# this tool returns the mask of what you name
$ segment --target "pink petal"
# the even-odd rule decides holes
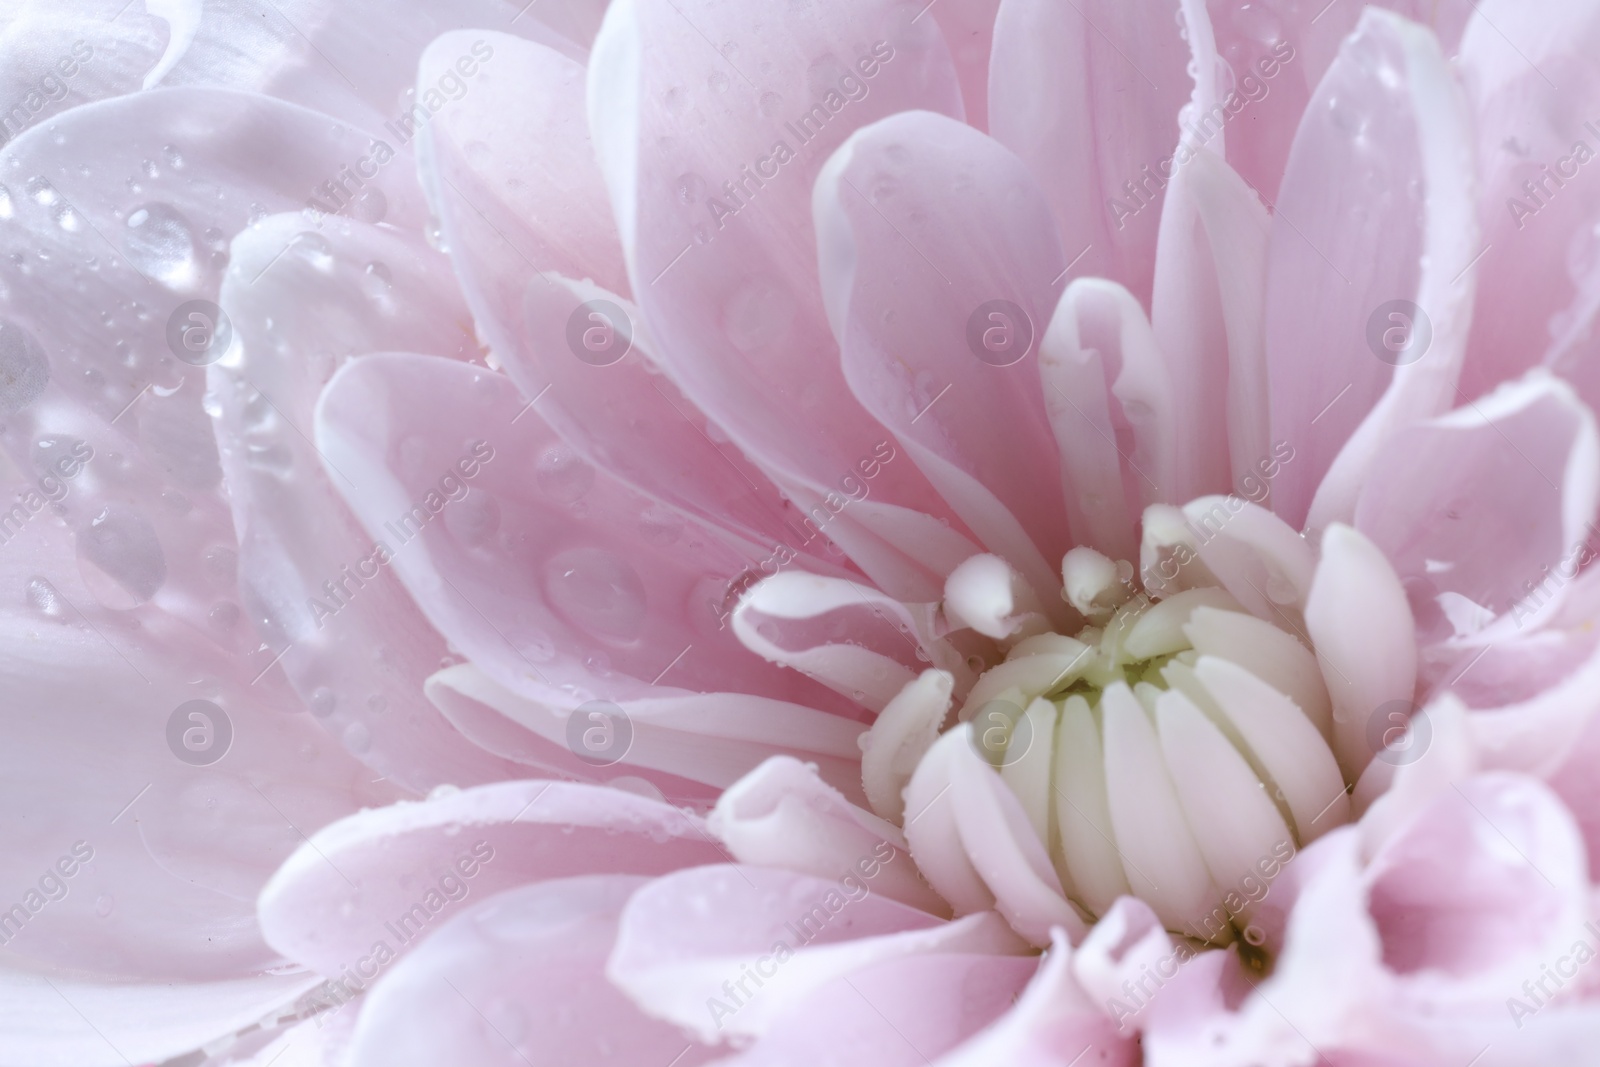
[[[1587,865],[1577,825],[1555,796],[1534,780],[1507,774],[1481,775],[1445,794],[1408,830],[1388,840],[1369,868],[1369,908],[1382,942],[1384,963],[1393,972],[1425,978],[1475,979],[1486,985],[1496,976],[1508,987],[1534,971],[1547,954],[1567,949],[1587,914]]]
[[[609,779],[604,759],[568,734],[568,714],[578,714],[582,730],[607,722],[605,718],[585,720],[585,713],[537,704],[507,690],[470,663],[445,668],[428,677],[423,692],[443,716],[470,741],[484,749],[529,769],[521,776],[596,782]],[[714,801],[720,786],[736,781],[739,774],[766,755],[766,750],[716,737],[672,736],[665,758],[653,759],[654,723],[642,718],[638,701],[607,709],[613,717],[625,716],[631,736],[622,762],[607,765],[655,790],[654,797],[672,796],[675,802],[700,810]],[[694,777],[679,775],[676,770],[692,771]],[[599,747],[616,743],[602,738]],[[623,729],[611,721],[613,731]]]
[[[1412,381],[1403,409],[1413,417],[1432,415],[1454,400],[1451,388],[1470,316],[1471,274],[1465,270],[1480,248],[1472,239],[1465,111],[1432,35],[1383,12],[1369,9],[1314,94],[1291,152],[1277,208],[1268,265],[1266,334],[1273,435],[1292,446],[1297,457],[1274,485],[1273,508],[1295,527],[1305,520],[1313,494],[1348,439],[1392,382]],[[1398,300],[1416,301],[1432,323],[1432,344],[1416,363],[1394,374],[1391,361],[1401,358],[1382,346],[1386,303]],[[1352,491],[1370,469],[1372,452],[1401,410],[1386,407],[1384,419],[1349,456],[1317,524],[1347,520]],[[1369,347],[1369,326],[1380,348]],[[1390,71],[1387,82],[1372,71]]]
[[[996,17],[1002,0],[954,0],[922,9],[936,20],[943,35],[960,83],[966,121],[979,130],[986,130],[989,117],[989,63],[993,45]]]
[[[1217,60],[1216,103],[1226,109],[1227,118],[1196,116],[1192,129],[1213,132],[1207,139],[1215,151],[1225,141],[1227,162],[1270,203],[1276,200],[1293,138],[1314,91],[1336,57],[1341,42],[1358,27],[1361,5],[1293,5],[1260,0],[1208,0],[1209,22]],[[1473,0],[1386,0],[1378,5],[1435,30],[1445,55],[1452,55],[1473,10]]]
[[[1537,581],[1585,541],[1600,504],[1600,443],[1592,414],[1564,382],[1537,372],[1447,416],[1396,433],[1391,446],[1406,462],[1386,464],[1372,472],[1357,500],[1356,526],[1383,551],[1417,600],[1456,593],[1498,615],[1508,611],[1528,594],[1528,583]],[[1560,597],[1536,599],[1541,614],[1558,604]],[[1535,612],[1518,610],[1518,625]]]
[[[1576,661],[1564,675],[1545,673],[1533,692],[1509,694],[1510,699],[1488,701],[1476,705],[1470,720],[1475,749],[1486,765],[1545,776],[1572,759],[1574,750],[1595,720],[1595,686],[1600,683],[1600,655],[1590,634],[1584,633],[1562,657],[1572,656]],[[1445,692],[1459,689],[1471,694],[1476,673],[1484,664],[1464,666],[1458,676],[1445,679]],[[1546,666],[1548,662],[1527,654],[1507,656],[1505,670],[1528,670]],[[1483,659],[1489,661],[1497,649]]]
[[[700,693],[668,687],[649,689],[635,682],[618,702],[586,700],[574,707],[574,695],[564,689],[525,685],[518,691],[509,690],[471,663],[438,671],[428,682],[429,697],[459,716],[461,699],[483,705],[524,729],[527,763],[571,777],[594,780],[599,769],[616,765],[619,770],[638,773],[680,799],[711,798],[772,755],[786,753],[816,763],[822,778],[854,800],[861,799],[858,760],[861,726],[853,720],[796,704],[738,693]]]
[[[347,1067],[347,1053],[362,997],[332,1010],[318,1013],[307,1019],[273,1028],[260,1028],[248,1031],[202,1063],[199,1067]]]
[[[1179,425],[1174,429],[1179,469],[1163,483],[1162,500],[1179,503],[1230,480],[1235,490],[1256,500],[1266,496],[1261,478],[1271,458],[1263,311],[1271,220],[1256,194],[1222,158],[1205,148],[1195,148],[1192,159],[1174,176],[1163,216],[1152,321],[1175,394],[1193,398],[1178,408]]]
[[[469,894],[477,898],[526,883],[589,874],[652,875],[725,858],[697,818],[662,803],[613,789],[563,782],[526,781],[495,784],[416,802],[361,812],[318,831],[282,866],[262,892],[258,911],[267,941],[288,957],[361,990],[371,978],[358,966],[381,941],[393,955],[403,955]]]
[[[698,691],[741,690],[826,708],[836,706],[815,684],[746,656],[714,612],[747,564],[701,529],[678,525],[676,538],[659,537],[652,505],[570,452],[502,375],[420,355],[387,355],[352,362],[334,376],[317,411],[318,441],[329,463],[354,481],[342,487],[372,537],[387,548],[397,571],[436,626],[500,684],[534,698],[557,699],[557,686],[570,684],[597,695],[613,700],[647,695],[656,682]],[[519,457],[535,457],[533,479],[519,465]],[[405,431],[427,425],[425,435]]]
[[[770,661],[795,668],[873,712],[881,710],[911,682],[922,662],[930,662],[953,673],[958,692],[971,686],[973,672],[957,648],[934,635],[940,624],[933,604],[903,604],[873,588],[850,580],[792,571],[762,580],[742,596],[732,615],[732,629],[745,648]]]
[[[465,0],[419,18],[398,18],[379,0],[309,0],[282,12],[207,6],[191,41],[174,67],[162,76],[163,86],[227,86],[271,95],[332,116],[390,140],[398,149],[437,113],[473,89],[479,61],[490,67],[497,59],[485,33],[469,39],[469,50],[455,54],[469,61],[455,82],[417,84],[418,59],[431,40],[451,29],[509,26],[509,31],[580,54],[597,33],[606,0],[580,0],[569,4],[509,12],[494,0]],[[411,106],[418,103],[429,116],[419,121]],[[469,51],[481,39],[489,53]]]
[[[296,994],[315,985],[315,979],[305,974],[249,977],[223,981],[150,984],[120,983],[62,975],[46,977],[21,968],[0,971],[0,1061],[52,1067],[123,1067],[132,1062],[164,1062],[258,1022],[265,1015],[292,1002]]]
[[[1023,165],[998,143],[951,119],[925,112],[896,116],[859,131],[835,154],[818,178],[814,201],[824,299],[852,392],[867,410],[895,433],[911,459],[988,549],[1004,558],[1040,591],[1057,588],[1055,560],[1069,545],[1059,478],[1040,462],[1054,453],[1033,348],[1053,306],[1065,261],[1051,231],[1048,208]],[[971,199],[1007,205],[1005,212],[971,211]],[[1002,350],[991,350],[988,338],[998,329]]]
[[[1172,410],[1170,474],[1161,482],[1160,501],[1176,503],[1229,486],[1233,466],[1252,460],[1229,454],[1229,385],[1263,378],[1259,321],[1263,278],[1258,268],[1266,253],[1263,210],[1242,186],[1231,189],[1244,211],[1231,213],[1225,195],[1195,179],[1199,165],[1192,161],[1174,175],[1163,204],[1152,306],[1152,323],[1171,394],[1184,399]],[[1244,301],[1226,316],[1220,297],[1224,276],[1231,301]]]
[[[101,607],[81,577],[70,530],[48,515],[38,515],[0,552],[0,667],[9,740],[0,752],[0,799],[21,815],[10,821],[0,872],[11,887],[0,935],[12,966],[68,980],[206,984],[257,974],[279,962],[254,923],[254,896],[299,840],[295,826],[309,831],[368,805],[388,803],[396,796],[296,707],[294,695],[267,678],[252,684],[260,670],[152,603],[121,611]],[[70,484],[77,491],[109,457],[98,452]],[[62,730],[69,725],[94,743],[63,745]],[[209,1026],[198,1004],[184,1025]]]
[[[626,295],[625,265],[584,118],[584,62],[553,46],[494,32],[468,29],[451,31],[433,40],[422,54],[417,80],[424,88],[455,75],[457,57],[488,51],[493,58],[465,64],[479,69],[466,93],[425,126],[433,190],[443,211],[444,232],[465,281],[482,289],[480,307],[500,314],[490,322],[502,330],[516,330],[516,308],[530,270],[591,279],[604,288]]]
[[[1018,994],[1023,992],[1038,965],[1032,958],[951,953],[895,958],[869,965],[821,986],[780,1018],[746,1053],[722,1062],[728,1067],[808,1067],[820,1063],[866,1067],[922,1067],[936,1058],[952,1054],[955,1060],[939,1059],[938,1063],[961,1062],[962,1042],[995,1021],[1007,1019]]]
[[[1156,501],[1176,462],[1170,419],[1176,404],[1158,344],[1143,309],[1128,290],[1099,278],[1078,278],[1070,283],[1058,302],[1040,346],[1040,370],[1044,400],[1060,458],[1069,526],[1077,542],[1099,549],[1111,558],[1132,560],[1137,553],[1136,523],[1141,505]],[[1129,450],[1119,443],[1119,434],[1132,439]]]
[[[1313,582],[1316,555],[1305,539],[1276,515],[1256,503],[1232,496],[1202,498],[1191,502],[1183,508],[1184,519],[1195,540],[1197,556],[1220,585],[1255,616],[1295,634],[1303,634],[1302,617]],[[1295,451],[1278,448],[1266,471],[1281,471],[1299,459]]]
[[[1178,30],[1175,4],[1126,4],[1111,0],[1091,0],[1067,7],[1044,0],[1007,0],[997,16],[990,78],[989,131],[1020,157],[1045,193],[1068,261],[1083,255],[1073,266],[1074,277],[1097,276],[1118,282],[1149,308],[1164,179],[1157,170],[1170,157],[1179,137],[1178,112],[1190,95],[1189,52]]]
[[[737,453],[718,448],[707,434],[704,417],[657,371],[641,316],[625,297],[627,281],[622,252],[584,118],[584,66],[556,48],[476,30],[445,34],[424,53],[421,81],[436,82],[481,37],[497,50],[467,94],[428,127],[432,180],[441,210],[443,231],[477,325],[526,397],[539,397],[539,413],[587,459],[664,502],[768,545],[795,539],[774,486]],[[573,348],[569,330],[582,305],[603,299],[622,309],[621,335],[629,339],[617,362]]]
[[[1306,522],[1313,528],[1353,520],[1356,499],[1366,480],[1384,461],[1394,433],[1413,422],[1442,413],[1466,398],[1457,387],[1470,328],[1477,256],[1482,252],[1472,199],[1470,120],[1465,100],[1431,33],[1394,18],[1364,12],[1362,27],[1387,22],[1411,72],[1410,109],[1416,117],[1424,193],[1421,212],[1422,251],[1415,291],[1419,312],[1409,307],[1387,311],[1391,324],[1426,315],[1431,323],[1431,344],[1411,362],[1403,362],[1390,377],[1380,399],[1343,447],[1317,490]],[[1367,343],[1374,353],[1391,346],[1390,333],[1378,334],[1372,323],[1382,315],[1384,305],[1377,306],[1368,322]],[[1413,322],[1401,330],[1415,338]]]
[[[421,685],[447,649],[394,574],[378,573],[365,582],[345,574],[372,550],[372,541],[340,496],[349,473],[326,469],[310,438],[321,388],[350,354],[404,345],[460,360],[477,355],[457,324],[468,316],[448,280],[448,263],[419,240],[357,222],[319,234],[299,215],[279,215],[260,223],[238,237],[220,299],[244,350],[210,369],[207,383],[220,410],[216,436],[240,539],[238,564],[243,594],[267,648],[258,671],[280,654],[279,666],[319,722],[380,774],[423,793],[443,781],[465,785],[520,776],[516,766],[488,757],[445,723],[422,695]],[[327,602],[326,581],[352,594],[331,619],[314,607]],[[387,650],[381,659],[371,653],[378,642]]]
[[[1563,762],[1547,777],[1547,785],[1561,800],[1576,821],[1584,841],[1591,882],[1600,876],[1600,777],[1593,773],[1597,754],[1600,750],[1600,719],[1589,717],[1582,733],[1565,747]]]
[[[823,878],[853,870],[857,879],[870,877],[877,892],[939,916],[949,915],[946,904],[925,884],[909,855],[903,834],[893,825],[852,804],[818,777],[815,767],[788,757],[772,757],[723,793],[707,820],[709,828],[738,862],[788,870]]]
[[[880,467],[872,460],[887,434],[850,396],[837,365],[816,279],[810,193],[818,170],[851,130],[909,107],[961,113],[956,76],[935,23],[890,0],[828,0],[803,11],[782,6],[755,20],[741,9],[707,3],[630,0],[612,5],[590,66],[590,122],[629,258],[632,287],[657,343],[657,355],[677,383],[804,510],[814,506],[846,480]],[[952,538],[927,516],[951,517],[912,462],[882,463],[872,485],[873,502],[853,505],[827,531],[885,590],[902,599],[933,600],[944,573],[961,560],[933,547]],[[759,73],[745,59],[706,48],[706,41],[732,40],[767,64]],[[807,119],[822,128],[803,140],[793,131],[814,105],[826,119]],[[699,116],[687,136],[683,114]],[[841,78],[854,101],[839,93]]]
[[[0,18],[0,98],[6,110],[0,114],[0,139],[7,141],[77,106],[140,90],[148,73],[155,73],[172,41],[166,20],[149,6],[140,11],[120,11],[115,0],[68,4],[39,0],[16,0]]]
[[[1151,908],[1135,897],[1123,896],[1107,910],[1071,956],[1069,973],[1078,990],[1069,990],[1069,999],[1079,1001],[1080,1008],[1097,1003],[1108,1016],[1099,1020],[1102,1029],[1124,1041],[1130,1038],[1144,1006],[1138,983],[1143,982],[1147,990],[1153,979],[1164,980],[1172,976],[1166,973],[1194,953],[1186,945],[1184,951],[1175,951],[1172,940]]]
[[[1000,1062],[1017,1067],[1047,1067],[1070,1062],[1093,1051],[1092,1062],[1110,1067],[1134,1067],[1139,1061],[1136,1043],[1117,1032],[1115,1025],[1074,978],[1073,965],[1079,962],[1065,936],[1058,935],[1015,1004],[994,1024],[942,1060],[939,1067],[979,1067]]]
[[[873,893],[870,879],[853,885],[763,868],[726,865],[684,871],[656,880],[636,894],[625,908],[607,974],[649,1015],[672,1022],[706,1042],[761,1036],[814,990],[832,980],[889,959],[948,953],[1022,955],[1025,950],[997,915],[984,912],[948,923]],[[752,971],[766,981],[740,983]]]
[[[1474,108],[1480,190],[1477,213],[1487,251],[1477,267],[1481,280],[1461,389],[1473,399],[1541,362],[1570,377],[1591,405],[1597,398],[1592,334],[1597,292],[1594,225],[1600,209],[1600,195],[1573,155],[1580,142],[1592,153],[1600,141],[1585,124],[1594,117],[1577,103],[1600,89],[1594,69],[1583,59],[1600,39],[1600,18],[1584,5],[1565,5],[1537,15],[1514,3],[1478,3],[1461,46],[1461,74]]]
[[[554,880],[510,889],[477,902],[442,925],[419,948],[386,971],[365,999],[350,1051],[350,1067],[491,1063],[511,1058],[534,1067],[603,1062],[698,1065],[717,1054],[686,1039],[677,1029],[644,1017],[604,976],[605,963],[616,941],[618,918],[629,897],[646,879],[613,875]]]

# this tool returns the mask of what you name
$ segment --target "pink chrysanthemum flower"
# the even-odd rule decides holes
[[[0,1065],[810,1065],[1501,1065],[1587,1062],[1600,1038],[1600,790],[1600,583],[1591,564],[1600,499],[1600,174],[1594,5],[1270,0],[653,0],[231,3],[20,0],[0,17],[0,427],[14,499],[0,515],[5,838],[0,906]]]

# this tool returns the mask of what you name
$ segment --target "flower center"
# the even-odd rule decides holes
[[[1003,777],[1044,846],[1069,898],[1091,918],[1104,914],[1120,895],[1140,896],[1174,933],[1216,944],[1262,939],[1250,920],[1287,860],[1312,839],[1349,819],[1348,791],[1330,746],[1331,704],[1315,656],[1295,634],[1248,613],[1224,588],[1191,588],[1157,600],[1138,588],[1131,565],[1078,548],[1063,563],[1064,595],[1090,623],[1074,636],[1043,632],[1021,640],[973,685],[960,717],[970,724],[970,741]]]

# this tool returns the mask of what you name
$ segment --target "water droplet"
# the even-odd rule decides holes
[[[308,231],[297,234],[291,241],[291,247],[295,253],[316,269],[325,272],[331,271],[334,265],[334,258],[331,246],[327,239],[320,234]]]
[[[185,161],[179,150],[174,146],[169,144],[163,147],[161,154],[167,165],[173,169],[181,169],[185,166]]]
[[[206,577],[217,590],[227,592],[232,591],[237,585],[237,553],[232,547],[218,546],[207,550],[202,557],[203,569]]]
[[[1233,22],[1236,28],[1247,36],[1264,45],[1273,46],[1283,39],[1283,26],[1277,15],[1263,2],[1241,4],[1233,13]]]
[[[310,712],[316,717],[324,718],[333,713],[337,704],[337,697],[328,686],[319,686],[313,690],[307,701]]]
[[[478,547],[490,542],[499,529],[501,518],[500,506],[493,496],[482,490],[472,489],[458,502],[444,512],[446,529],[461,543],[470,547]]]
[[[63,614],[64,608],[63,601],[51,583],[43,577],[34,576],[29,581],[25,591],[26,602],[34,610],[48,617],[58,618]]]
[[[167,574],[164,552],[154,527],[143,514],[124,505],[112,505],[102,509],[77,530],[77,550],[80,561],[91,565],[115,581],[139,602],[148,601],[164,584]]]
[[[685,525],[682,517],[670,509],[660,505],[653,505],[641,514],[639,525],[641,535],[647,543],[660,547],[668,547],[680,538]]]
[[[59,194],[48,180],[42,177],[34,177],[27,181],[24,188],[27,195],[39,205],[48,207],[57,203],[60,199]]]
[[[114,899],[112,895],[104,893],[98,896],[95,901],[94,908],[96,915],[103,918],[109,916],[113,910],[114,906]]]
[[[371,733],[368,727],[360,722],[351,722],[342,733],[342,739],[345,746],[350,752],[358,755],[367,751],[371,745]]]
[[[214,629],[220,632],[227,632],[233,630],[241,615],[241,611],[238,605],[230,601],[225,601],[214,604],[208,613],[208,623]]]
[[[1292,581],[1285,575],[1274,570],[1269,570],[1264,592],[1273,603],[1284,605],[1296,602],[1298,598],[1298,591]]]
[[[382,221],[387,214],[388,202],[386,194],[376,186],[370,186],[361,190],[349,203],[348,210],[351,216],[361,222],[374,225]]]
[[[704,178],[697,174],[691,173],[685,173],[679,177],[676,185],[677,197],[681,204],[690,205],[698,203],[704,198],[707,190],[707,184]]]
[[[782,105],[783,99],[780,95],[774,92],[765,92],[760,98],[758,105],[758,111],[765,118],[773,118],[779,111]]]
[[[1327,105],[1330,119],[1335,128],[1352,140],[1356,139],[1364,135],[1368,127],[1370,119],[1361,106],[1338,95],[1328,97]]]
[[[50,364],[45,352],[33,335],[14,323],[0,318],[0,416],[12,415],[24,409],[42,395],[50,380]]]
[[[644,585],[635,569],[622,556],[605,549],[587,546],[567,550],[549,559],[544,568],[545,592],[553,607],[570,622],[596,637],[627,641],[635,639],[643,632],[646,622],[646,597]]]
[[[195,285],[199,277],[195,238],[188,220],[176,209],[164,203],[155,202],[139,207],[128,216],[124,248],[130,262],[142,273],[174,289],[185,289]]]
[[[385,310],[394,310],[393,275],[389,267],[382,262],[374,261],[366,264],[360,286],[372,300]]]
[[[159,168],[154,161],[146,159],[141,163],[141,170],[147,178],[153,180],[159,178],[160,174]]]
[[[570,448],[558,445],[548,449],[540,456],[536,464],[536,476],[540,486],[546,494],[558,502],[568,504],[575,502],[584,496],[594,484],[596,475],[592,466]]]
[[[14,204],[9,190],[2,184],[0,184],[0,219],[11,219],[14,215]]]

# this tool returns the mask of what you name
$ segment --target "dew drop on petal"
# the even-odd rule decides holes
[[[29,606],[38,613],[51,618],[60,618],[64,611],[63,602],[53,586],[48,580],[40,576],[34,576],[29,580],[25,592],[25,598]]]
[[[194,286],[199,277],[195,235],[187,219],[176,209],[166,204],[157,202],[145,205],[131,212],[127,219],[123,247],[130,263],[143,274],[173,289],[184,289]]]
[[[167,576],[167,565],[162,547],[154,527],[143,514],[124,505],[110,505],[98,511],[77,532],[77,552],[80,560],[112,579],[138,602],[148,601],[163,586]]]
[[[335,710],[337,703],[337,697],[328,686],[318,686],[312,692],[307,701],[308,707],[313,716],[325,718]]]
[[[371,734],[369,728],[362,722],[353,722],[346,727],[342,734],[342,740],[346,748],[351,752],[358,755],[367,751],[371,744]]]
[[[1263,45],[1272,46],[1283,40],[1284,35],[1282,22],[1266,3],[1255,2],[1240,5],[1234,12],[1232,18],[1235,27],[1242,33]]]
[[[596,474],[594,468],[573,450],[563,446],[556,446],[546,450],[536,462],[536,478],[542,490],[551,498],[561,503],[570,504],[582,498],[594,485]]]
[[[60,199],[59,194],[51,183],[43,177],[35,177],[28,180],[24,187],[26,194],[36,203],[42,206],[52,206]]]
[[[684,524],[682,517],[670,509],[660,505],[652,505],[641,514],[639,525],[641,535],[646,542],[657,547],[666,547],[676,542],[683,532]]]
[[[42,347],[31,333],[14,323],[0,319],[0,417],[15,414],[28,406],[42,395],[50,380],[50,363]]]
[[[645,628],[646,593],[642,580],[629,562],[613,551],[591,546],[567,549],[551,558],[544,567],[544,588],[551,605],[568,621],[593,636],[605,639],[629,641],[638,637]]]
[[[331,271],[334,265],[334,258],[331,245],[325,237],[317,233],[306,231],[296,235],[291,242],[291,247],[295,254],[319,271]]]

